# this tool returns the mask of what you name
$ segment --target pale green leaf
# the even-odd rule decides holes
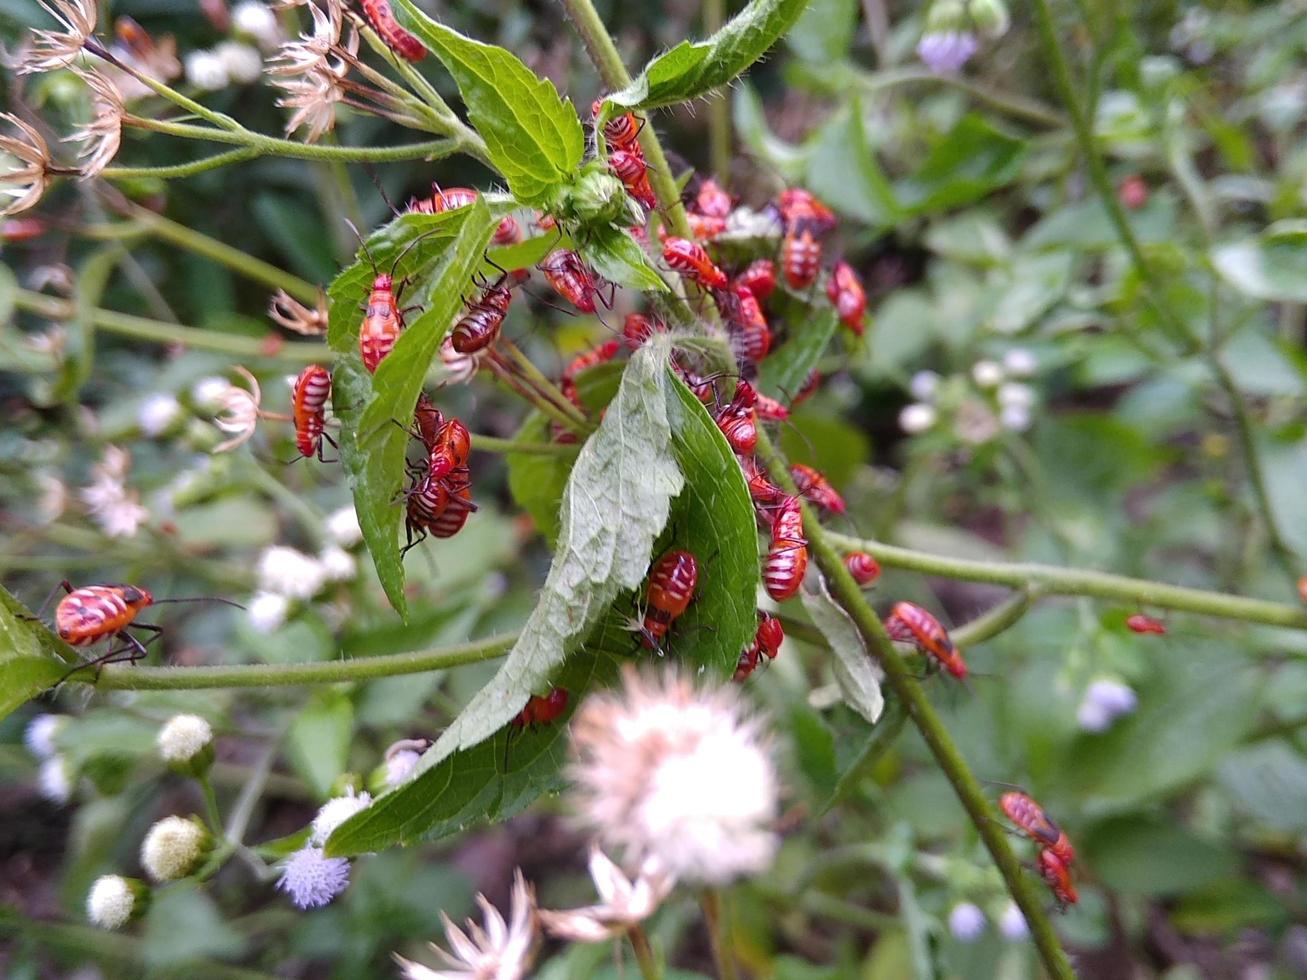
[[[650,263],[646,254],[639,244],[626,230],[614,228],[603,228],[597,230],[581,248],[581,252],[599,275],[604,279],[630,289],[646,291],[668,291],[668,286]]]
[[[329,690],[316,695],[296,717],[287,733],[287,753],[292,764],[320,800],[329,797],[333,781],[346,770],[354,722],[353,706],[348,696],[337,690]]]
[[[824,577],[816,576],[816,590],[802,589],[801,600],[810,618],[829,643],[834,656],[831,666],[846,704],[872,725],[878,721],[884,709],[884,700],[880,684],[884,674],[871,658],[855,625],[845,611],[835,603],[827,590]]]
[[[1213,264],[1222,277],[1245,295],[1262,300],[1298,303],[1307,302],[1307,221],[1298,218],[1276,222],[1260,235],[1220,245],[1213,249],[1211,256]]]
[[[31,619],[31,613],[4,588],[0,586],[0,718],[5,717],[17,707],[59,681],[77,659],[71,648],[61,642],[40,623]]]

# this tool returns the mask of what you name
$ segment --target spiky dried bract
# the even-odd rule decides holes
[[[325,296],[320,293],[315,308],[310,308],[299,302],[283,290],[279,290],[269,299],[268,316],[273,322],[287,330],[306,336],[320,336],[326,332],[328,324],[328,310]]]
[[[540,910],[538,914],[542,927],[553,937],[572,942],[597,942],[619,936],[653,914],[675,886],[675,878],[653,858],[646,859],[633,881],[597,847],[592,847],[589,865],[590,874],[601,900],[599,904],[574,909],[558,911]]]
[[[229,439],[213,447],[214,454],[228,451],[241,445],[252,437],[256,429],[261,399],[261,389],[256,378],[244,367],[239,366],[235,369],[243,376],[249,386],[248,390],[229,384],[227,388],[218,398],[218,412],[213,421],[218,428],[232,435]]]
[[[62,30],[41,29],[32,32],[32,42],[17,69],[18,75],[52,71],[69,66],[80,54],[96,27],[98,13],[96,0],[40,0],[40,6],[59,22]]]
[[[767,738],[758,719],[749,716],[734,687],[700,688],[672,669],[653,676],[626,670],[622,691],[591,695],[573,719],[572,731],[574,802],[580,818],[603,845],[620,851],[629,866],[652,858],[679,880],[717,884],[764,870],[771,863],[778,841],[771,827],[777,812],[777,780]]]
[[[17,135],[0,135],[0,201],[4,202],[0,209],[0,215],[12,215],[32,208],[41,198],[48,184],[51,159],[48,145],[37,130],[13,114],[0,113],[0,120],[17,131]]]
[[[345,79],[356,59],[359,43],[358,31],[352,28],[348,39],[342,42],[343,8],[339,0],[328,0],[325,11],[312,3],[307,5],[313,20],[313,33],[300,35],[299,39],[281,45],[279,52],[266,69],[273,78],[273,84],[284,90],[277,105],[295,110],[285,126],[288,135],[307,126],[306,142],[314,142],[335,126],[335,106],[346,98]]]
[[[511,900],[510,919],[506,922],[502,914],[481,895],[476,898],[483,912],[484,929],[469,920],[466,934],[442,913],[441,917],[452,953],[430,943],[431,948],[447,968],[433,969],[395,955],[403,976],[409,980],[519,980],[527,975],[533,958],[536,935],[536,917],[534,893],[519,869],[515,874]]]
[[[99,175],[115,157],[120,147],[123,118],[125,110],[123,98],[114,82],[102,73],[93,69],[78,72],[91,91],[94,114],[90,122],[76,129],[67,139],[82,144],[79,155],[82,161],[81,176],[85,179]]]

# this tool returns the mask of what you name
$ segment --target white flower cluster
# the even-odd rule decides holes
[[[1100,733],[1109,729],[1118,718],[1133,713],[1138,703],[1137,695],[1128,685],[1111,678],[1099,678],[1092,682],[1087,689],[1077,711],[1077,721],[1080,728],[1086,732]]]
[[[1030,377],[1036,369],[1035,359],[1029,351],[1019,348],[1010,350],[1004,355],[1002,363],[988,359],[979,360],[972,365],[969,384],[958,378],[944,379],[934,371],[922,371],[913,376],[908,388],[916,401],[906,406],[899,415],[899,425],[908,435],[916,435],[934,428],[945,413],[952,418],[955,433],[964,442],[977,445],[995,438],[1003,428],[1017,433],[1027,430],[1032,422],[1032,410],[1036,400],[1033,388],[1017,379]]]
[[[259,80],[263,69],[263,52],[273,51],[285,40],[274,12],[262,3],[250,0],[239,4],[232,11],[230,20],[232,37],[219,43],[212,49],[192,51],[184,59],[185,76],[188,83],[201,91],[216,91],[232,85],[249,85]]]
[[[58,753],[56,741],[59,732],[66,724],[66,716],[51,714],[39,714],[29,722],[24,733],[24,743],[30,753],[40,761],[37,773],[37,785],[40,795],[50,802],[61,805],[67,803],[71,797],[73,788],[72,775],[66,759]]]
[[[333,831],[351,817],[371,804],[373,798],[366,792],[356,793],[351,787],[344,796],[331,799],[320,808],[312,823],[307,845],[292,854],[283,862],[277,888],[287,893],[295,905],[302,909],[317,908],[328,904],[344,891],[349,884],[350,862],[347,858],[328,858],[323,847]]]
[[[92,467],[93,482],[78,492],[91,517],[109,537],[126,538],[134,536],[149,517],[149,513],[139,502],[139,495],[126,486],[126,477],[131,465],[130,453],[116,446],[106,446],[102,459]]]
[[[259,591],[254,595],[248,607],[249,622],[258,633],[272,633],[285,623],[293,602],[310,599],[331,583],[351,580],[357,575],[357,563],[353,555],[336,544],[326,547],[315,557],[291,547],[278,545],[265,549],[258,562]],[[337,514],[332,517],[338,527],[327,532],[335,539],[350,538],[353,532]],[[357,529],[356,518],[352,528]]]
[[[212,743],[213,731],[208,721],[200,716],[189,714],[179,714],[172,717],[160,730],[157,736],[157,742],[161,756],[167,763],[184,763],[189,762],[204,751]]]

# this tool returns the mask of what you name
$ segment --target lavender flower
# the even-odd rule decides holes
[[[316,908],[328,904],[344,891],[349,884],[350,862],[344,858],[327,858],[322,848],[309,845],[291,854],[282,865],[282,874],[277,884],[277,888],[288,893],[296,906],[302,909]]]

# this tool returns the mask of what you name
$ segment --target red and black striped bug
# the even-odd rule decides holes
[[[512,296],[511,289],[503,284],[509,277],[505,273],[493,282],[486,284],[478,298],[467,303],[467,309],[450,332],[451,345],[457,353],[466,355],[473,354],[490,346],[497,338],[511,302]]]
[[[663,258],[671,269],[709,289],[724,289],[728,283],[726,275],[712,260],[704,248],[696,242],[679,237],[671,236],[666,239],[663,250]]]
[[[805,380],[803,385],[790,402],[792,406],[798,405],[807,400],[817,391],[821,384],[823,379],[821,373],[814,369],[809,374]]]
[[[842,497],[819,471],[803,464],[795,463],[790,466],[790,473],[801,495],[817,506],[833,514],[843,514],[846,510],[846,503]]]
[[[723,219],[728,218],[733,208],[734,203],[730,195],[711,178],[705,178],[700,184],[695,197],[695,211],[701,215]]]
[[[769,505],[777,505],[786,498],[783,490],[771,482],[752,457],[747,456],[740,459],[742,467],[751,498],[756,504]]]
[[[624,318],[623,335],[629,348],[633,351],[638,349],[646,343],[655,333],[665,332],[666,326],[659,318],[639,313],[630,313]]]
[[[763,564],[763,578],[766,589],[772,600],[781,601],[790,598],[798,592],[806,573],[808,562],[807,542],[803,534],[803,520],[798,498],[790,496],[782,502],[772,526],[771,545]]]
[[[673,622],[684,613],[694,598],[698,582],[698,561],[690,551],[674,548],[661,556],[653,566],[649,574],[644,615],[639,631],[643,645],[647,648],[657,650]]]
[[[521,225],[513,215],[507,215],[502,219],[497,227],[492,240],[495,246],[505,246],[519,243],[524,241],[525,235]]]
[[[512,720],[511,724],[518,728],[523,728],[551,724],[567,711],[571,694],[564,688],[555,686],[544,696],[532,695],[523,708]]]
[[[835,228],[836,220],[833,212],[809,191],[801,188],[789,188],[782,192],[778,201],[778,206],[784,225],[788,229],[803,225],[810,227],[815,234],[822,234]]]
[[[364,14],[376,32],[391,49],[408,61],[417,62],[424,59],[428,51],[419,39],[398,24],[388,0],[359,0]]]
[[[461,187],[443,188],[433,183],[431,196],[424,198],[410,200],[408,207],[409,212],[429,214],[437,214],[471,205],[479,199],[479,192],[473,188]]]
[[[596,312],[596,299],[599,295],[599,279],[587,263],[574,251],[569,249],[554,249],[537,266],[555,291],[585,313]]]
[[[857,551],[845,555],[845,566],[857,584],[864,587],[875,583],[881,575],[881,567],[873,556],[865,552]]]
[[[0,221],[0,241],[8,243],[21,243],[31,241],[44,235],[49,228],[45,220],[37,217],[22,217],[20,218],[10,218]]]
[[[735,282],[749,290],[760,302],[766,300],[774,291],[777,283],[775,263],[770,259],[756,259],[737,276]]]
[[[687,212],[686,216],[693,238],[698,241],[705,242],[712,241],[727,230],[728,224],[726,219],[714,216],[699,214],[695,212]],[[664,228],[660,228],[660,237],[664,242],[667,237]]]
[[[1075,860],[1075,851],[1065,833],[1047,814],[1040,804],[1023,791],[1013,790],[1002,794],[999,801],[999,808],[1021,831],[1042,848],[1050,849],[1068,868]]]
[[[623,112],[607,120],[603,126],[604,139],[615,148],[628,149],[638,144],[639,135],[644,125],[644,121],[639,119],[632,112]],[[597,118],[602,111],[603,99],[597,99],[592,104],[592,115]]]
[[[370,373],[375,373],[381,361],[389,355],[404,327],[403,314],[398,306],[393,274],[380,274],[375,277],[368,299],[365,316],[359,335],[360,351],[364,365]]]
[[[864,286],[857,274],[847,262],[841,260],[836,264],[828,282],[827,291],[828,298],[835,305],[840,321],[858,336],[862,336],[865,329],[865,316],[867,305],[867,298]]]
[[[292,418],[295,428],[297,447],[302,458],[316,457],[323,462],[323,449],[326,403],[331,394],[332,380],[330,372],[320,365],[312,364],[305,367],[297,378],[292,390]]]
[[[968,668],[959,651],[955,646],[947,631],[931,613],[915,603],[900,601],[894,605],[884,624],[889,635],[895,640],[911,642],[928,655],[937,659],[947,672],[959,679],[965,679],[968,674]]]
[[[446,478],[457,468],[466,466],[471,449],[471,435],[466,426],[458,418],[451,418],[443,424],[429,453],[428,466],[428,474],[432,479],[439,480]]]
[[[1065,912],[1067,907],[1078,903],[1078,894],[1073,881],[1070,867],[1052,848],[1043,848],[1038,854],[1038,871],[1052,893],[1058,905],[1059,911]]]
[[[730,289],[720,295],[720,305],[733,331],[734,346],[739,357],[755,364],[761,362],[771,350],[772,332],[759,302],[751,290],[737,283],[733,283]]]
[[[756,448],[758,423],[756,407],[757,397],[756,389],[746,380],[741,379],[738,383],[732,401],[717,414],[716,421],[732,450],[739,455],[752,455]]]
[[[461,485],[450,490],[446,507],[427,527],[432,536],[443,539],[453,537],[461,530],[476,506],[471,500],[471,490],[465,479]]]
[[[784,629],[779,619],[764,610],[758,610],[758,626],[752,644],[741,653],[733,679],[737,682],[742,682],[757,668],[764,656],[770,661],[776,659],[785,638]]]
[[[1139,634],[1154,634],[1161,635],[1166,634],[1167,628],[1163,622],[1155,618],[1142,613],[1135,613],[1128,617],[1125,622],[1128,629]]]
[[[420,391],[414,413],[414,421],[416,428],[416,433],[429,454],[438,441],[440,432],[445,423],[444,417],[440,410],[430,399],[425,392]]]
[[[652,210],[656,207],[657,201],[649,180],[647,164],[638,143],[633,143],[629,149],[616,149],[609,155],[609,167],[622,183],[629,195],[647,209]]]
[[[573,358],[563,370],[562,375],[563,380],[573,381],[583,372],[613,360],[621,348],[621,343],[615,339],[611,339]]]
[[[766,421],[785,421],[789,419],[790,413],[788,408],[781,402],[758,391],[756,398],[756,409],[759,418]]]
[[[822,249],[811,228],[805,226],[786,232],[782,248],[782,264],[786,281],[794,289],[808,288],[816,279],[821,266]]]

